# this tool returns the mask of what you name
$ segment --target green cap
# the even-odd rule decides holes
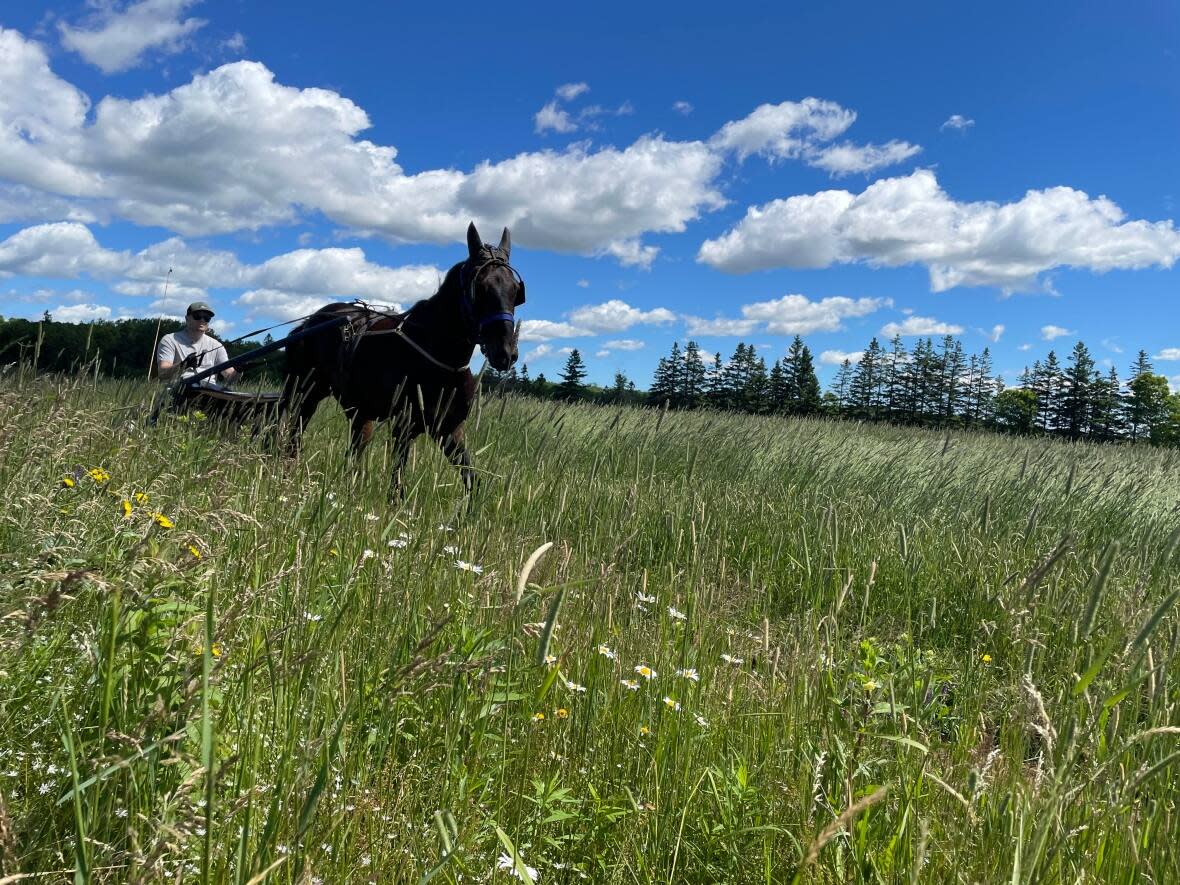
[[[190,304],[187,309],[186,314],[193,314],[197,312],[207,312],[211,315],[215,315],[213,310],[206,302],[198,301]]]

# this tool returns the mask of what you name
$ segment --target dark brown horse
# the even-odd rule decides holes
[[[506,371],[517,358],[514,309],[525,302],[524,281],[510,264],[510,234],[506,227],[497,248],[482,242],[473,222],[467,232],[469,256],[448,271],[437,293],[401,314],[383,313],[356,303],[332,303],[320,309],[291,334],[338,318],[341,324],[289,344],[281,412],[291,417],[290,444],[296,450],[303,429],[324,397],[335,396],[352,422],[352,452],[359,453],[372,438],[376,421],[391,420],[397,457],[393,475],[394,491],[400,489],[400,476],[412,440],[422,433],[430,433],[453,464],[460,467],[465,488],[470,493],[475,478],[464,440],[464,424],[476,392],[476,382],[468,366],[477,344],[497,371]]]

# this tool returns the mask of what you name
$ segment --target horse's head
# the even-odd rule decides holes
[[[482,242],[475,225],[470,223],[467,233],[469,256],[460,269],[459,278],[464,306],[475,332],[475,339],[491,365],[498,371],[506,371],[518,357],[514,312],[515,308],[525,302],[525,288],[523,280],[509,262],[511,246],[509,230],[504,228],[501,240],[497,248]]]

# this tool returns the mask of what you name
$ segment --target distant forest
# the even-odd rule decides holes
[[[968,355],[955,337],[919,339],[910,351],[898,336],[885,348],[874,337],[854,365],[848,358],[840,365],[827,391],[822,391],[809,347],[796,335],[785,356],[768,367],[753,345],[739,343],[729,360],[704,355],[695,341],[673,344],[670,354],[660,359],[649,389],[643,392],[620,372],[610,388],[590,387],[583,383],[588,371],[578,349],[571,352],[557,381],[530,377],[527,364],[495,378],[499,385],[535,395],[689,409],[707,408],[782,415],[818,415],[916,426],[979,428],[1019,434],[1046,434],[1099,441],[1145,441],[1159,445],[1180,446],[1180,394],[1171,394],[1166,377],[1156,373],[1147,352],[1140,350],[1123,383],[1114,365],[1101,372],[1085,343],[1077,342],[1063,363],[1054,350],[1024,369],[1015,387],[1007,387],[994,372],[989,348]]]
[[[768,366],[752,344],[739,343],[729,359],[703,353],[696,341],[673,344],[670,353],[659,360],[648,389],[641,389],[620,371],[609,388],[585,383],[589,372],[579,350],[573,350],[556,380],[530,375],[527,363],[501,374],[488,369],[483,382],[495,390],[514,391],[540,397],[685,409],[707,408],[773,415],[816,415],[940,428],[967,427],[1021,434],[1046,434],[1099,441],[1144,441],[1159,445],[1180,446],[1180,394],[1170,393],[1166,377],[1156,373],[1147,352],[1141,350],[1122,381],[1115,366],[1101,372],[1085,343],[1078,341],[1063,361],[1053,350],[1024,369],[1015,387],[1007,387],[994,372],[989,348],[968,355],[955,337],[919,339],[909,351],[897,336],[885,348],[874,337],[855,364],[845,359],[825,392],[820,385],[810,348],[796,335],[785,356]],[[40,321],[0,318],[0,369],[12,362],[34,363],[42,371],[70,373],[85,368],[115,378],[147,378],[157,337],[182,328],[182,322],[151,319],[63,323],[46,314]],[[279,384],[281,354],[247,368],[246,383]],[[225,342],[231,357],[272,341],[269,334],[261,341]]]

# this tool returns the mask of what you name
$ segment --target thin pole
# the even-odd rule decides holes
[[[149,357],[149,364],[146,377],[150,380],[152,371],[155,364],[156,350],[158,345],[160,330],[162,322],[162,314],[157,319],[157,326],[153,343]],[[172,269],[171,267],[167,271],[163,296],[163,300],[166,301],[169,282]]]

